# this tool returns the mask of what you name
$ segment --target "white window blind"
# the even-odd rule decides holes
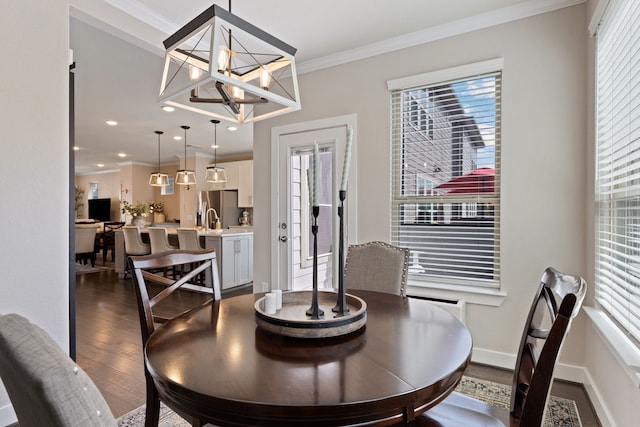
[[[596,267],[596,300],[636,342],[640,341],[640,84],[640,2],[627,0],[610,1],[597,32],[597,130],[596,153],[596,223],[597,227],[595,263]]]
[[[492,287],[498,287],[500,274],[499,249],[499,213],[500,209],[499,172],[501,70],[494,68],[488,72],[460,75],[460,69],[453,80],[441,80],[442,72],[430,73],[440,80],[415,84],[416,78],[403,79],[412,87],[396,87],[403,84],[388,84],[391,90],[392,148],[392,187],[391,239],[394,244],[411,249],[409,278],[427,283],[445,283]]]

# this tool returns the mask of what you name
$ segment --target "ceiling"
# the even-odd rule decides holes
[[[158,160],[158,139],[154,131],[161,130],[161,161],[163,165],[176,164],[184,154],[184,143],[172,137],[185,135],[180,125],[192,126],[187,135],[188,157],[197,152],[213,156],[212,144],[214,131],[208,117],[178,109],[170,114],[162,111],[157,101],[163,64],[163,48],[161,43],[137,40],[135,44],[130,43],[132,37],[122,37],[127,29],[107,32],[93,26],[94,22],[73,17],[70,26],[70,41],[75,63],[75,121],[76,173],[82,174],[119,169],[118,163],[131,162],[155,165]],[[345,58],[357,58],[419,43],[456,28],[458,32],[502,22],[509,17],[522,17],[582,2],[578,0],[402,0],[392,2],[373,2],[369,0],[237,0],[232,3],[233,13],[297,48],[296,63],[298,74],[345,62]],[[174,0],[104,0],[109,4],[162,32],[166,37],[213,4],[205,0],[178,2]],[[240,125],[236,132],[227,131],[227,122],[218,124],[218,160],[251,158],[253,129],[251,124]],[[117,120],[118,126],[107,126],[106,120]],[[227,9],[228,0],[214,2]],[[306,100],[301,92],[302,109]]]

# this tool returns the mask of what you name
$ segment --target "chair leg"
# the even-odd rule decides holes
[[[145,423],[145,427],[158,427],[159,422],[160,402],[157,391],[153,382],[148,373],[144,376],[146,376],[146,395],[147,397],[146,402]]]

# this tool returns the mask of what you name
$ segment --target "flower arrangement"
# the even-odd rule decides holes
[[[137,202],[134,206],[127,201],[123,201],[122,213],[130,214],[132,217],[139,216],[145,217],[150,212],[150,208],[149,204],[142,202]]]
[[[164,203],[162,202],[154,202],[149,204],[149,209],[151,213],[163,213],[164,211]]]

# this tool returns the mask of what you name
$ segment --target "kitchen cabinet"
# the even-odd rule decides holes
[[[253,233],[232,233],[224,233],[220,236],[206,236],[205,243],[205,247],[216,249],[218,265],[221,283],[221,287],[223,290],[246,284],[251,283],[253,279]]]

